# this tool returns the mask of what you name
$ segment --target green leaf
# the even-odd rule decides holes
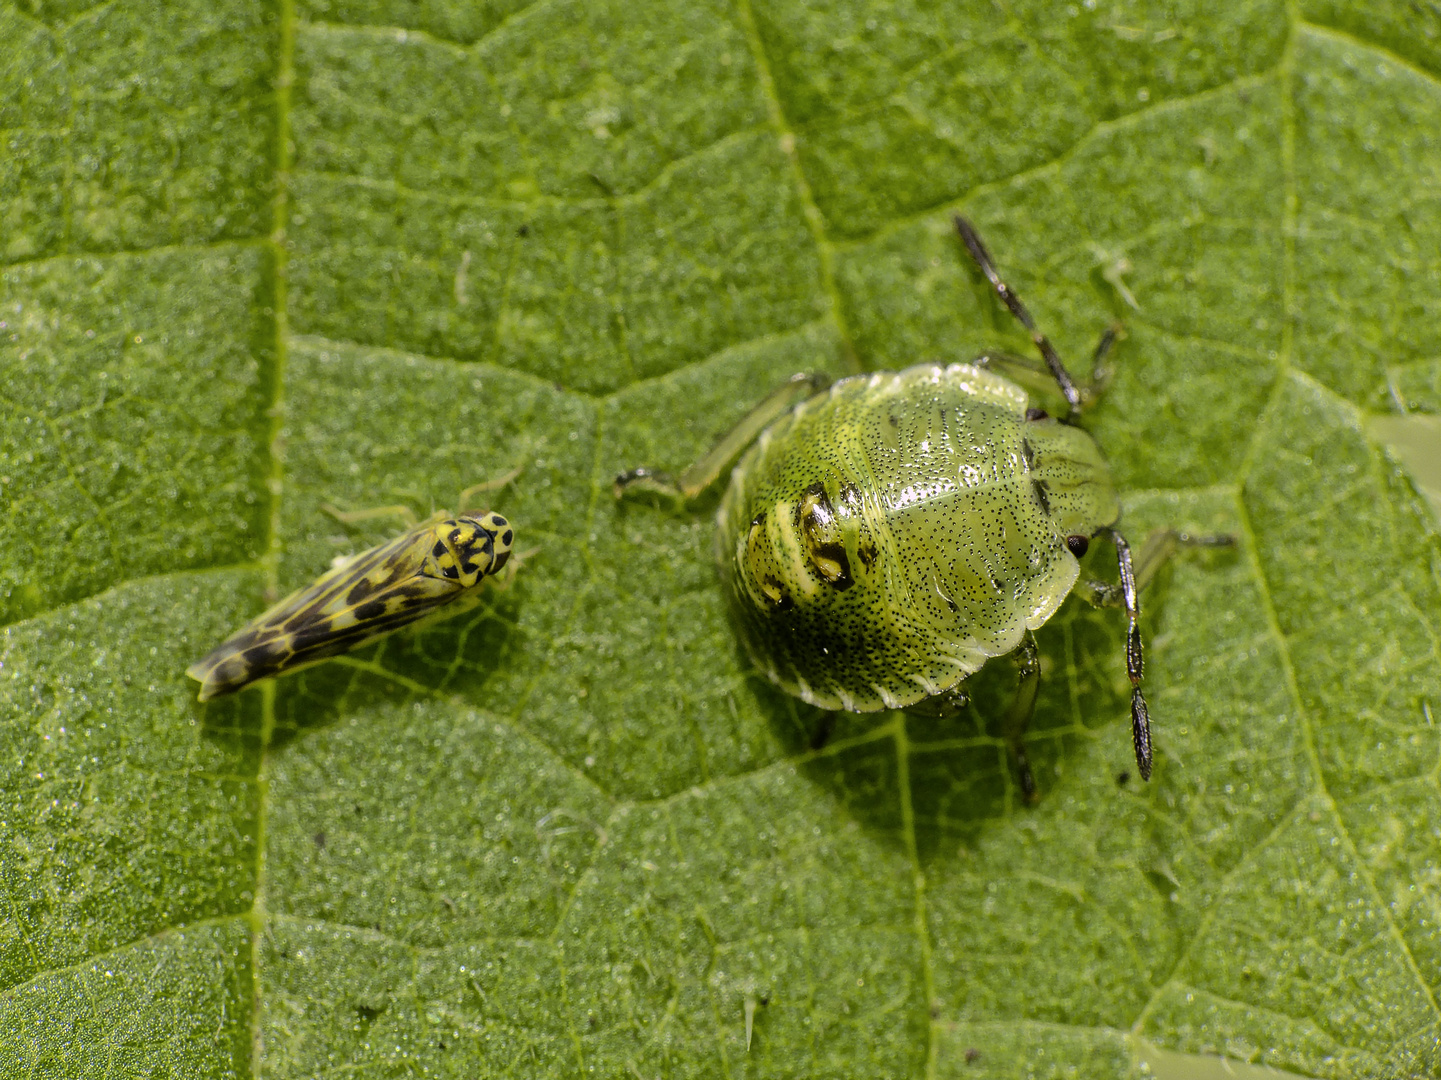
[[[1217,1054],[1322,1078],[1441,1074],[1441,539],[1416,483],[1435,486],[1441,391],[1441,14],[1427,4],[1300,2],[951,5],[305,0],[104,4],[3,0],[0,20],[0,705],[0,1077],[659,1076],[1203,1077]],[[996,728],[1015,674],[990,664],[959,719],[840,716],[823,751],[809,749],[823,718],[751,673],[728,626],[711,559],[711,514],[614,503],[610,478],[636,463],[682,468],[793,371],[848,373],[1028,345],[959,250],[949,215],[966,212],[1062,354],[1079,363],[1108,322],[1124,322],[1113,389],[1088,423],[1112,460],[1133,538],[1159,523],[1236,533],[1236,551],[1184,554],[1145,597],[1158,766],[1149,785],[1131,776],[1121,620],[1071,603],[1040,633],[1046,677],[1031,743],[1042,799],[1022,806]],[[461,488],[516,468],[523,474],[494,498],[531,552],[513,583],[473,613],[202,707],[183,669],[273,597],[394,527],[337,525],[321,505],[449,507]]]

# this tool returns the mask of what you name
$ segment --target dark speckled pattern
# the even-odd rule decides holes
[[[908,706],[952,688],[991,658],[1009,653],[1056,611],[1078,578],[1079,565],[1065,543],[1067,535],[1091,535],[1119,517],[1119,502],[1099,447],[1086,432],[1053,419],[1026,420],[1026,392],[991,372],[968,365],[923,366],[843,380],[774,423],[740,461],[719,512],[718,557],[745,644],[760,669],[784,689],[818,706],[864,712]]]

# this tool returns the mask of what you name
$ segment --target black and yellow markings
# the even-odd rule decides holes
[[[801,532],[810,565],[821,579],[838,591],[844,591],[854,584],[849,558],[846,552],[837,516],[822,483],[816,482],[806,488],[796,506],[795,521]]]
[[[369,643],[431,615],[459,613],[471,604],[481,583],[499,573],[509,559],[515,535],[509,522],[497,513],[439,516],[414,526],[401,536],[344,559],[315,581],[291,594],[247,624],[186,671],[201,684],[200,701],[237,691],[255,681],[302,668]]]

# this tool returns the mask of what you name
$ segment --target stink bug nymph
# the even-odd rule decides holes
[[[1149,779],[1153,762],[1148,707],[1143,693],[1138,593],[1180,544],[1230,545],[1233,538],[1160,530],[1150,536],[1136,557],[1117,528],[1122,508],[1101,449],[1079,424],[1080,412],[1100,394],[1115,327],[1102,335],[1091,380],[1077,382],[1000,275],[971,223],[955,217],[962,243],[1009,310],[1027,329],[1045,365],[1007,354],[983,355],[966,364],[924,365],[831,381],[823,376],[798,376],[760,404],[708,454],[676,479],[642,467],[617,477],[615,494],[646,492],[686,500],[703,492],[739,456],[718,513],[717,558],[743,643],[758,669],[789,693],[822,708],[864,712],[903,708],[943,715],[965,704],[964,680],[992,658],[1011,654],[1020,670],[1019,687],[1004,727],[1027,799],[1035,795],[1023,737],[1035,704],[1041,666],[1032,633],[1050,618],[1074,589],[1096,606],[1124,607],[1129,623],[1126,646],[1134,753],[1141,777]],[[1080,580],[1079,561],[1095,538],[1110,541],[1117,554],[1119,584]],[[1032,405],[1026,391],[996,369],[1054,381],[1069,408],[1059,419]]]
[[[199,701],[232,693],[258,680],[307,667],[375,641],[404,627],[459,614],[476,605],[483,583],[499,574],[509,560],[515,537],[511,523],[495,512],[462,511],[452,517],[444,510],[419,523],[407,506],[393,506],[348,513],[326,508],[335,518],[348,523],[381,516],[405,517],[410,527],[400,536],[353,555],[336,559],[327,573],[273,605],[187,669],[186,674],[200,682]],[[508,484],[516,472],[499,480],[467,489],[459,498],[462,508],[471,494]]]

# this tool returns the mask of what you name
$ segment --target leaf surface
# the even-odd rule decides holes
[[[1304,2],[951,5],[332,0],[104,5],[4,0],[0,86],[0,760],[0,1076],[395,1076],[1198,1077],[1217,1054],[1322,1078],[1430,1076],[1441,1072],[1441,741],[1441,546],[1421,464],[1441,456],[1441,18],[1429,6]],[[839,716],[823,751],[810,749],[822,717],[752,674],[729,628],[711,559],[713,497],[691,513],[613,501],[610,478],[636,463],[683,469],[776,384],[801,369],[841,375],[1028,347],[953,237],[953,212],[973,218],[1007,277],[1077,369],[1107,323],[1124,323],[1111,392],[1087,421],[1112,461],[1133,541],[1160,524],[1236,534],[1236,551],[1183,554],[1145,597],[1158,770],[1148,785],[1131,776],[1121,618],[1068,603],[1040,634],[1045,677],[1030,746],[1043,797],[1023,807],[998,732],[1014,672],[990,664],[961,717]],[[228,699],[198,706],[184,667],[276,596],[395,530],[383,519],[343,528],[321,506],[446,508],[463,487],[521,468],[494,499],[531,553],[512,585],[472,613]]]

